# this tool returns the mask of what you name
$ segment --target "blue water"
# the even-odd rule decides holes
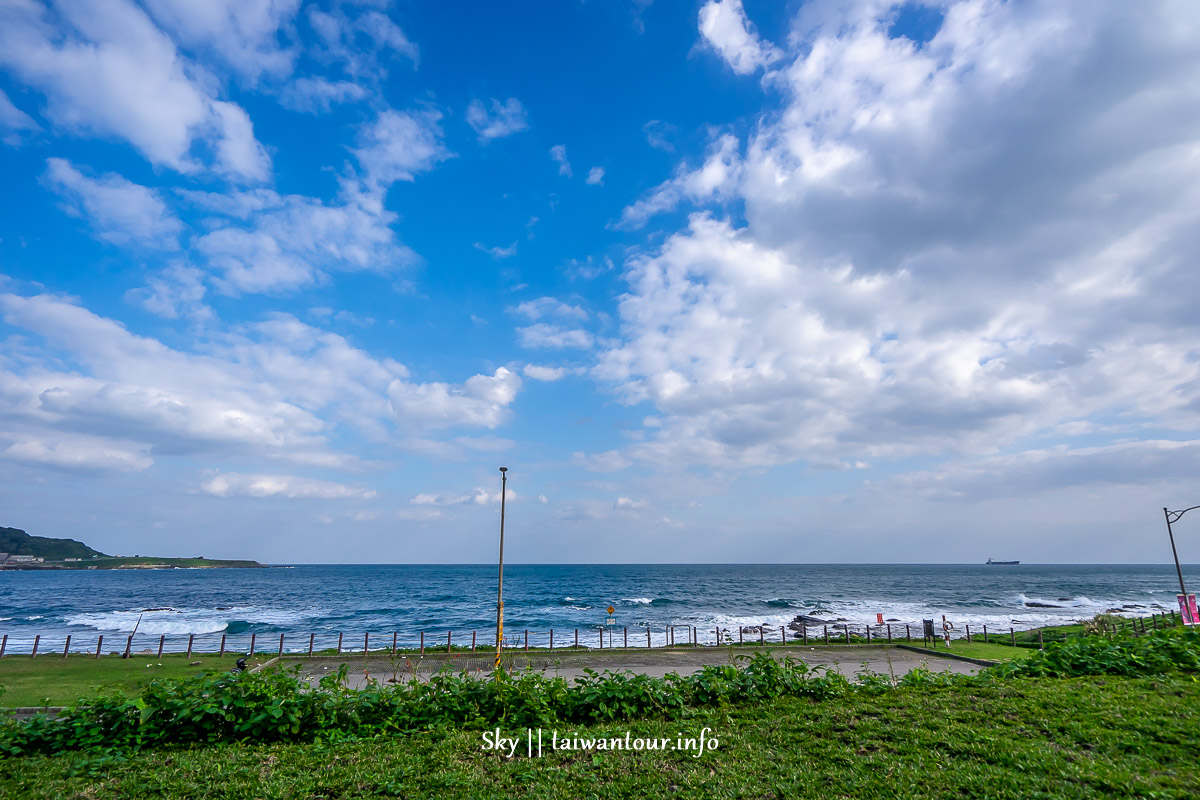
[[[1007,631],[1082,619],[1116,607],[1138,615],[1173,608],[1178,583],[1170,565],[1026,565],[1010,567],[975,565],[784,565],[508,565],[504,575],[506,633],[544,644],[552,627],[563,644],[577,627],[588,644],[614,606],[618,644],[626,627],[633,641],[644,645],[646,628],[661,645],[667,624],[695,626],[700,642],[714,642],[719,627],[736,634],[742,626],[766,625],[775,631],[801,613],[856,625],[874,623],[877,612],[901,626],[945,614],[959,626]],[[28,652],[36,635],[42,649],[61,649],[69,633],[73,649],[94,648],[97,636],[105,635],[105,649],[118,649],[137,625],[136,647],[154,646],[165,634],[167,650],[181,650],[193,634],[198,649],[214,648],[224,634],[231,649],[244,649],[252,633],[261,647],[277,648],[280,633],[288,650],[307,649],[309,634],[316,634],[316,647],[331,646],[341,633],[359,649],[367,632],[376,646],[390,645],[393,632],[401,643],[444,641],[449,630],[457,643],[469,643],[472,631],[478,631],[480,643],[493,641],[496,607],[496,567],[476,565],[301,565],[266,569],[127,571],[0,571],[0,634],[8,634],[8,653]],[[1184,577],[1200,588],[1200,568],[1188,566]]]

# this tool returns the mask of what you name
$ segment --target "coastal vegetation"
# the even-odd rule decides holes
[[[6,723],[0,734],[0,751],[11,761],[0,788],[20,797],[387,796],[410,794],[569,796],[602,791],[605,796],[785,796],[827,794],[860,797],[908,796],[1069,797],[1191,797],[1200,789],[1200,685],[1191,678],[1200,667],[1200,633],[1175,629],[1142,636],[1088,636],[1057,644],[973,676],[950,676],[919,669],[903,677],[864,672],[858,681],[759,653],[733,664],[664,679],[594,672],[575,685],[531,671],[482,680],[444,673],[422,682],[352,691],[343,687],[344,670],[310,688],[280,669],[154,681],[136,696],[112,695],[81,701],[59,717]],[[722,744],[711,753],[562,751],[508,758],[481,749],[481,732],[497,728],[524,739],[526,728],[571,732],[585,738],[637,735],[671,737],[708,727]]]
[[[75,540],[33,536],[20,529],[0,526],[0,552],[12,556],[24,556],[40,558],[41,562],[0,563],[0,569],[157,569],[180,568],[252,568],[265,566],[253,560],[208,559],[201,557],[176,558],[141,556],[114,556],[105,554]]]

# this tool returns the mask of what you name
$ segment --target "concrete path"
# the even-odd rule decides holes
[[[684,675],[696,672],[704,666],[737,663],[726,648],[701,647],[694,649],[673,649],[592,651],[516,652],[504,656],[509,669],[534,669],[548,675],[574,680],[584,674],[584,669],[633,672],[658,677],[674,672]],[[491,674],[494,657],[485,653],[391,657],[386,654],[371,653],[367,656],[344,654],[339,657],[283,658],[283,666],[301,664],[301,677],[313,683],[346,663],[350,688],[360,688],[370,680],[382,683],[405,682],[414,678],[425,680],[443,668],[484,677]],[[926,666],[935,672],[974,673],[982,669],[980,665],[938,655],[915,652],[896,647],[841,646],[837,647],[777,647],[769,651],[777,658],[790,656],[813,666],[824,666],[851,678],[864,669],[900,677],[918,666]]]

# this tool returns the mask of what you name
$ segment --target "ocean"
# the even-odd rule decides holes
[[[505,634],[545,646],[552,628],[558,644],[566,644],[577,628],[583,644],[594,644],[612,605],[617,645],[628,630],[632,644],[664,643],[667,625],[694,626],[700,643],[711,643],[746,626],[766,626],[773,636],[799,614],[860,626],[874,623],[879,613],[897,629],[945,614],[962,631],[1022,629],[1083,619],[1114,608],[1142,616],[1176,607],[1177,579],[1172,565],[899,565],[691,564],[687,565],[505,565]],[[494,642],[497,567],[493,565],[297,565],[259,569],[191,569],[148,571],[0,571],[0,635],[7,635],[6,654],[29,653],[37,636],[41,652],[63,649],[67,635],[72,636],[71,650],[94,650],[99,635],[105,635],[104,651],[121,649],[136,626],[135,649],[155,648],[164,635],[166,651],[181,651],[193,635],[196,650],[216,650],[223,635],[230,650],[245,650],[253,633],[262,649],[276,649],[282,633],[287,651],[305,651],[313,634],[317,648],[334,646],[342,633],[347,647],[361,648],[366,633],[372,647],[391,646],[393,633],[401,644],[444,643],[449,630],[455,644]],[[1200,588],[1200,567],[1187,566],[1184,579]]]

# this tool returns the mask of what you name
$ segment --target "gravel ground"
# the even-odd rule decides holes
[[[732,663],[729,649],[700,647],[695,649],[619,650],[603,651],[506,652],[505,663],[510,669],[533,669],[572,680],[582,675],[584,669],[626,671],[660,677],[672,672],[691,674],[704,666]],[[447,655],[399,656],[393,659],[386,654],[344,654],[339,657],[283,658],[283,666],[300,665],[302,677],[313,683],[345,662],[349,670],[349,684],[353,689],[363,686],[368,679],[383,682],[410,680],[414,677],[425,679],[443,668],[485,676],[491,673],[494,660],[493,654],[480,652]],[[847,647],[778,647],[769,651],[776,657],[792,656],[814,666],[825,666],[851,678],[863,669],[900,676],[923,664],[936,672],[975,673],[982,668],[976,664],[932,654],[915,652],[896,647],[851,646]]]

